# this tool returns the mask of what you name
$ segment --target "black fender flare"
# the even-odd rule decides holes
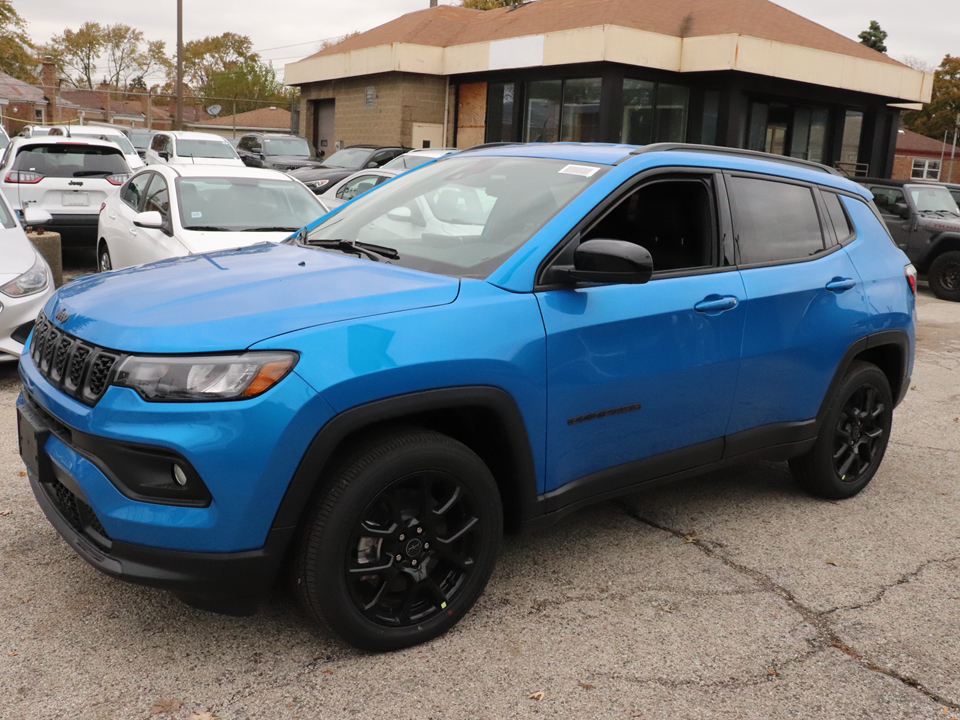
[[[943,232],[936,236],[916,260],[915,265],[925,274],[934,260],[943,253],[956,250],[960,250],[960,233],[956,232]]]
[[[311,498],[324,481],[323,473],[339,447],[347,437],[363,428],[423,413],[472,407],[480,407],[494,412],[506,429],[509,455],[516,472],[511,481],[517,484],[515,499],[520,501],[520,518],[527,518],[536,513],[537,501],[537,486],[535,465],[525,422],[514,398],[504,390],[491,386],[460,386],[422,391],[379,400],[351,408],[335,416],[318,431],[300,462],[276,514],[273,525],[274,530],[296,527]]]

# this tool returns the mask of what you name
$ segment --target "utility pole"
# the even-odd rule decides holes
[[[182,0],[177,0],[177,76],[176,99],[176,108],[175,129],[182,130],[183,126],[183,43],[182,20]]]
[[[952,183],[952,179],[955,162],[958,134],[958,129],[960,129],[960,113],[958,113],[955,123],[953,141],[953,145],[951,153],[951,164],[947,183]]]

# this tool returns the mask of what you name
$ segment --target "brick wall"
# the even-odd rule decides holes
[[[892,179],[907,180],[912,179],[913,159],[941,160],[939,156],[914,157],[897,155],[895,158]],[[960,183],[960,148],[958,148],[956,157],[951,161],[949,150],[945,156],[941,165],[940,182]],[[952,169],[952,180],[951,177],[951,167]]]
[[[301,85],[301,109],[300,134],[312,139],[314,124],[314,100],[335,98],[335,139],[345,146],[355,144],[412,145],[412,123],[443,123],[447,81],[446,77],[400,73],[383,73],[359,78],[349,78]],[[453,116],[452,99],[449,114]]]

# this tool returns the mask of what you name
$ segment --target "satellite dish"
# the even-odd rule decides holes
[[[221,105],[216,104],[207,108],[206,111],[208,114],[215,117],[218,116],[222,109]]]

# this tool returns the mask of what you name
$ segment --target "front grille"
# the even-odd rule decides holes
[[[109,385],[114,370],[122,358],[121,354],[83,341],[56,328],[42,312],[36,322],[30,349],[30,356],[41,374],[64,393],[90,406],[94,406]]]
[[[109,549],[111,539],[98,519],[88,504],[78,497],[69,488],[54,478],[47,484],[47,493],[61,515],[74,530],[87,536],[103,547]]]

